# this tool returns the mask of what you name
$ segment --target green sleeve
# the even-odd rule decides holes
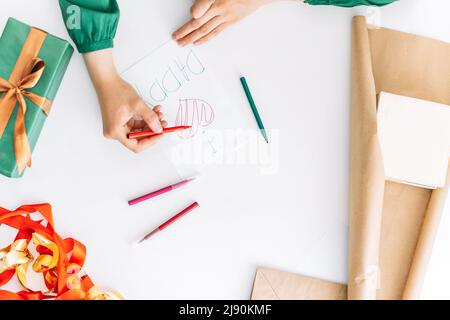
[[[346,7],[352,7],[361,5],[372,6],[383,6],[391,3],[397,0],[306,0],[303,2],[313,5],[332,5]]]
[[[84,53],[105,49],[113,47],[113,42],[116,32],[120,14],[119,8],[116,0],[59,0],[60,5],[65,24],[70,36],[76,45],[79,52]]]

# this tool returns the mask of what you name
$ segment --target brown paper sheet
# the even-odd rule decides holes
[[[363,16],[353,18],[352,69],[352,122],[349,235],[349,259],[348,286],[327,281],[264,268],[258,268],[252,294],[252,299],[364,299],[418,299],[448,191],[450,182],[450,166],[445,189],[432,190],[386,181],[384,175],[382,157],[377,137],[376,108],[377,93],[383,91],[423,99],[450,105],[450,44],[422,37],[383,28],[375,29],[368,27]]]
[[[346,285],[294,274],[266,268],[258,268],[256,273],[255,280],[251,297],[252,300],[345,300],[347,297],[347,290]]]
[[[364,17],[358,16],[353,21],[352,64],[351,167],[349,231],[348,299],[418,299],[435,235],[448,191],[449,177],[445,189],[434,191],[407,185],[385,181],[382,158],[377,137],[376,106],[377,94],[382,91],[436,102],[450,105],[450,44],[440,41],[383,28],[368,28]]]

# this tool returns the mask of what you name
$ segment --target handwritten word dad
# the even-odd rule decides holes
[[[150,85],[148,93],[151,100],[150,102],[155,105],[163,102],[172,94],[181,89],[183,85],[191,81],[195,77],[204,73],[206,68],[197,56],[194,51],[191,50],[185,57],[178,56],[170,63],[167,66],[164,73],[157,77],[154,82]]]

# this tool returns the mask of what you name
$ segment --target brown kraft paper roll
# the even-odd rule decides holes
[[[377,105],[377,95],[382,91],[450,105],[450,44],[440,41],[384,28],[368,28],[364,17],[358,16],[353,18],[352,52],[351,165],[350,190],[348,299],[417,299],[419,294],[430,256],[433,243],[448,192],[450,178],[443,189],[431,190],[385,180],[382,157],[378,141],[376,117]]]

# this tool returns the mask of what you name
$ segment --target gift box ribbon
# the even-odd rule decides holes
[[[23,46],[9,79],[7,80],[0,77],[0,93],[4,93],[0,100],[0,140],[18,101],[19,107],[14,127],[14,149],[19,175],[23,172],[26,166],[31,167],[31,149],[26,132],[25,117],[27,110],[26,98],[32,102],[40,108],[48,115],[51,108],[51,102],[45,98],[28,91],[37,85],[45,69],[45,62],[37,57],[46,37],[46,33],[35,28],[31,28],[30,32]]]
[[[78,241],[72,238],[63,239],[55,232],[51,206],[48,204],[24,205],[13,211],[11,211],[0,207],[0,226],[3,224],[18,230],[14,242],[9,246],[0,250],[0,287],[10,281],[15,273],[24,290],[16,293],[0,289],[0,300],[10,299],[17,300],[38,300],[47,299],[70,300],[103,300],[124,299],[116,292],[105,292],[96,287],[88,276],[81,271],[85,261],[86,253],[86,247]],[[46,292],[32,290],[28,286],[26,277],[28,266],[33,262],[32,268],[34,272],[42,274],[47,288]],[[28,248],[31,243],[35,246],[38,256],[35,260]],[[44,218],[40,220],[32,220],[30,215],[37,212]]]

